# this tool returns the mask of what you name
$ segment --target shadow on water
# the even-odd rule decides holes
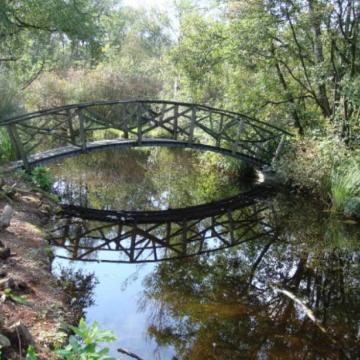
[[[103,327],[115,330],[119,338],[119,346],[126,347],[146,359],[356,359],[359,353],[360,294],[359,289],[359,226],[340,221],[323,212],[309,199],[271,192],[264,187],[237,184],[229,178],[219,180],[219,174],[212,178],[195,154],[172,150],[168,152],[141,152],[137,155],[123,154],[124,162],[104,156],[112,178],[104,186],[104,180],[97,174],[101,161],[96,166],[75,164],[78,174],[86,174],[85,178],[76,178],[63,167],[55,189],[62,197],[68,211],[57,222],[52,235],[52,242],[57,245],[58,264],[72,264],[73,268],[93,271],[100,282],[94,289],[95,304],[86,308],[88,321],[97,320]],[[138,167],[143,170],[142,177],[132,183],[134,176],[127,174],[127,161],[131,169]],[[155,163],[155,170],[168,176],[166,182],[158,172],[156,182],[149,168]],[[185,168],[163,166],[175,161],[175,157]],[[192,208],[182,209],[190,198]],[[133,155],[137,160],[136,166],[129,160]],[[90,204],[93,210],[85,211],[84,207]],[[197,183],[191,176],[197,171]],[[132,193],[139,197],[133,203]],[[139,212],[141,204],[146,212]]]

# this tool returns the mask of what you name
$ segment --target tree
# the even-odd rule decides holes
[[[51,0],[47,1],[35,0],[18,1],[2,0],[0,10],[0,69],[15,73],[22,82],[22,86],[26,87],[42,70],[50,68],[54,61],[64,54],[65,49],[70,49],[73,54],[79,54],[84,50],[92,59],[100,54],[103,32],[100,21],[102,15],[108,10],[110,5],[108,1],[102,2],[94,0]]]
[[[213,19],[189,20],[183,29],[175,60],[192,87],[200,88],[203,94],[207,91],[206,84],[211,77],[213,83],[221,83],[223,91],[218,93],[218,101],[230,104],[234,108],[255,114],[270,121],[277,121],[281,118],[291,120],[293,126],[302,134],[308,129],[321,127],[323,118],[328,124],[334,125],[343,139],[349,143],[351,136],[351,130],[359,119],[359,104],[349,90],[349,85],[358,82],[360,74],[359,38],[360,4],[355,0],[326,1],[320,0],[289,0],[285,1],[269,0],[233,1],[225,1],[227,11]],[[221,28],[221,36],[216,36],[216,29]]]

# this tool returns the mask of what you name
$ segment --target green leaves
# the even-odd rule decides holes
[[[99,329],[98,324],[94,322],[87,326],[85,320],[81,319],[78,327],[71,327],[71,328],[75,335],[69,337],[69,343],[65,348],[57,350],[56,353],[65,360],[115,360],[115,358],[108,356],[109,348],[104,348],[97,351],[97,346],[101,343],[109,343],[114,341],[117,339],[111,331],[104,331]]]
[[[35,350],[33,346],[31,345],[30,345],[27,350],[26,356],[25,360],[37,360],[37,355]]]
[[[28,302],[25,296],[17,295],[9,288],[5,288],[7,289],[4,289],[3,293],[5,297],[5,299],[8,299],[14,302],[22,305],[26,305]]]

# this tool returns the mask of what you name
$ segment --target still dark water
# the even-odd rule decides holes
[[[110,347],[114,357],[121,358],[116,352],[116,347],[123,347],[147,359],[358,359],[360,352],[360,290],[359,252],[360,230],[357,225],[337,219],[319,209],[316,202],[293,195],[277,193],[259,198],[240,209],[232,209],[210,218],[217,224],[210,226],[207,219],[196,224],[198,233],[208,234],[210,246],[219,239],[230,246],[226,249],[198,256],[144,264],[124,264],[55,260],[55,271],[59,271],[59,267],[70,267],[94,273],[99,282],[94,289],[95,304],[86,309],[86,321],[98,321],[101,328],[114,330],[119,340]],[[100,209],[133,210],[166,210],[218,201],[250,190],[255,185],[239,183],[231,171],[217,167],[214,155],[176,149],[153,149],[96,153],[70,159],[50,166],[57,179],[53,190],[60,195],[63,202]],[[58,247],[57,254],[64,255],[68,251]],[[116,252],[110,252],[110,258],[118,259]],[[101,259],[103,255],[92,255],[92,259]],[[186,236],[192,237],[193,226]]]

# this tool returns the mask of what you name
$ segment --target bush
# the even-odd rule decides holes
[[[52,174],[51,174],[49,169],[41,166],[39,166],[34,169],[31,174],[31,178],[34,184],[38,186],[45,191],[50,191],[54,182]]]
[[[36,81],[31,86],[27,94],[27,102],[29,107],[36,110],[66,105],[72,103],[78,103],[91,101],[136,99],[145,98],[156,98],[161,89],[161,84],[155,79],[151,77],[140,76],[125,74],[115,69],[105,68],[97,68],[99,69],[85,71],[79,70],[70,70],[66,72],[57,72],[45,73]]]
[[[290,184],[301,190],[305,190],[311,192],[325,202],[328,203],[331,192],[331,173],[350,158],[351,154],[342,141],[331,136],[319,138],[311,137],[300,139],[296,139],[285,145],[283,155],[279,158],[274,165],[276,171],[284,183]]]

